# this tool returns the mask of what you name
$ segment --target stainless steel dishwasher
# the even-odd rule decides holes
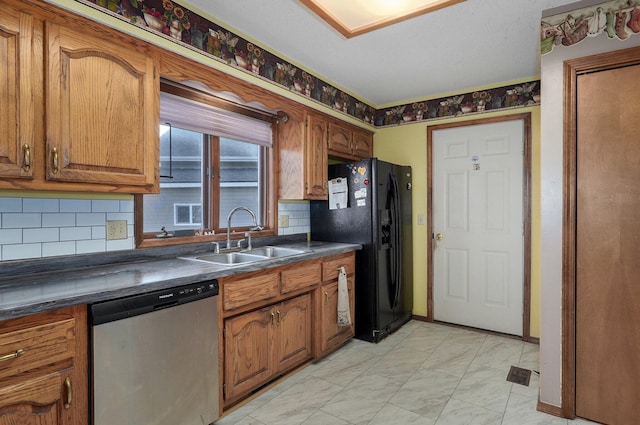
[[[218,378],[218,309],[217,304],[218,282],[214,280],[93,304],[90,309],[92,358],[92,409],[93,425],[209,425],[219,417]]]

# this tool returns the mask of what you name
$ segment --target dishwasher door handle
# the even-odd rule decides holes
[[[153,310],[155,311],[176,306],[179,304],[178,301],[174,300],[166,303],[157,304],[153,306]]]

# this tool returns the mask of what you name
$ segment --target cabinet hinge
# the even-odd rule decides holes
[[[222,331],[222,337],[225,338],[226,338],[226,328],[223,328]]]
[[[222,386],[223,396],[226,396],[226,384],[225,382]]]

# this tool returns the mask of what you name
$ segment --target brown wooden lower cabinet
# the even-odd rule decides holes
[[[275,367],[272,352],[272,340],[276,330],[275,325],[275,313],[270,305],[269,307],[247,313],[225,320],[224,329],[225,352],[224,393],[225,400],[232,400],[256,388],[266,382],[273,376]]]
[[[353,317],[354,311],[353,284],[354,286],[353,278],[348,278],[348,283],[352,324],[348,326],[338,326],[337,321],[338,291],[338,282],[328,283],[321,288],[322,310],[321,346],[320,349],[323,354],[332,351],[340,346],[354,335]]]
[[[77,306],[17,319],[3,321],[0,333],[0,425],[84,425],[88,424],[87,383],[87,362],[86,358],[87,346],[86,306]]]
[[[225,385],[224,390],[225,400],[233,400],[262,385],[281,372],[301,364],[311,357],[311,295],[307,293],[286,301],[240,315],[226,320],[224,327],[225,351]]]
[[[230,277],[221,280],[223,315],[222,322],[223,348],[223,403],[226,408],[235,404],[255,390],[274,379],[314,358],[319,358],[338,348],[354,335],[354,326],[337,326],[338,270],[343,265],[347,272],[351,312],[353,320],[355,252],[338,255]],[[273,294],[276,286],[279,293]],[[230,300],[224,299],[228,295]]]

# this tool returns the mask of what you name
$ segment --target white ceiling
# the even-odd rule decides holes
[[[206,12],[227,29],[253,39],[259,45],[376,107],[389,106],[451,93],[458,93],[481,86],[499,84],[516,80],[540,78],[539,36],[542,11],[575,2],[572,0],[469,0],[371,32],[349,39],[345,38],[297,0],[186,0],[185,7],[192,5]]]

